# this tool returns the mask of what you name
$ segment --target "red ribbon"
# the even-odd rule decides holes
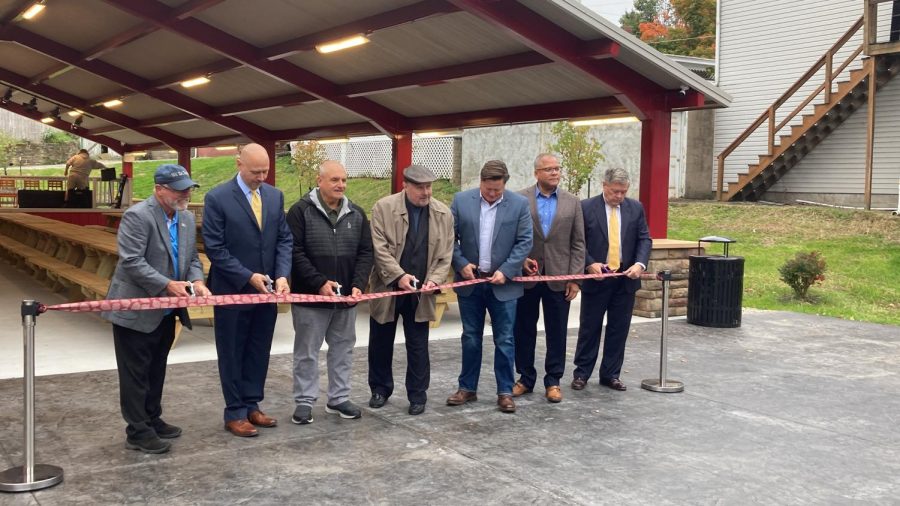
[[[488,279],[475,279],[438,285],[437,288],[412,291],[399,291],[368,293],[355,296],[327,296],[311,294],[247,294],[215,295],[204,297],[154,297],[102,300],[88,301],[42,306],[42,312],[49,310],[76,312],[131,311],[248,304],[280,303],[356,303],[369,300],[418,293],[425,293],[488,282]],[[624,276],[624,273],[604,273],[600,274],[589,274],[546,276],[523,276],[511,278],[515,282],[533,282],[596,279]],[[644,277],[656,279],[655,275],[644,275]]]

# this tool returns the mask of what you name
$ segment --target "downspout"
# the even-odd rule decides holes
[[[725,0],[718,0],[716,3],[716,24],[715,47],[715,64],[714,73],[715,71],[714,83],[717,87],[719,85],[720,77],[720,51],[721,29],[721,16],[722,2]],[[900,3],[900,0],[895,0],[895,14],[897,9],[897,4]]]

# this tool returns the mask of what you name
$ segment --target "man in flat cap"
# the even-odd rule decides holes
[[[433,288],[447,280],[453,253],[453,222],[449,207],[432,198],[432,184],[437,178],[431,170],[421,165],[412,165],[404,170],[403,191],[378,200],[373,209],[371,224],[374,253],[374,269],[368,282],[372,292],[425,289]],[[381,408],[393,392],[392,362],[394,341],[398,319],[402,316],[408,362],[405,382],[409,404],[408,414],[415,416],[425,411],[426,395],[430,380],[430,365],[428,349],[429,323],[435,319],[435,292],[431,292],[376,299],[370,302],[371,309],[368,366],[368,381],[372,394],[368,405],[373,408]]]
[[[117,236],[119,260],[106,297],[112,299],[191,295],[206,296],[210,294],[203,281],[203,273],[196,246],[196,227],[193,214],[187,211],[192,189],[197,185],[182,166],[171,164],[159,166],[155,174],[154,195],[124,211]],[[152,453],[165,453],[171,445],[166,440],[178,437],[183,430],[162,420],[161,400],[168,353],[175,338],[175,316],[179,318],[184,326],[191,327],[186,308],[136,311],[107,311],[100,315],[112,323],[119,380],[121,412],[126,422],[126,448]]]

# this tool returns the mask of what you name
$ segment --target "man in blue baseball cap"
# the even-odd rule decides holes
[[[168,164],[158,167],[154,177],[155,183],[154,194],[128,209],[123,215],[117,236],[119,260],[107,294],[108,299],[172,296],[179,297],[211,295],[203,280],[203,273],[196,246],[196,227],[193,214],[186,211],[192,189],[198,185],[181,165]],[[186,308],[137,311],[110,311],[102,313],[102,317],[112,322],[119,379],[121,411],[126,423],[126,448],[149,453],[164,453],[171,447],[167,440],[181,436],[181,429],[162,420],[161,400],[168,354],[175,336],[175,321],[176,315],[185,327],[191,328]]]

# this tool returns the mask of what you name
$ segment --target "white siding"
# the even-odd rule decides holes
[[[825,53],[851,26],[863,13],[862,0],[754,0],[721,0],[719,85],[735,99],[731,106],[716,112],[715,144],[714,153],[718,155]],[[738,173],[747,172],[747,165],[758,161],[757,156],[767,152],[766,138],[767,124],[765,123],[743,145],[726,159],[725,182],[736,181]],[[797,167],[789,173],[791,191],[803,192],[846,193],[849,185],[856,184],[856,176],[824,178],[814,169],[803,170],[808,177],[797,176]],[[823,81],[824,69],[816,76],[787,103],[779,108],[778,123],[817,86]],[[834,149],[828,158],[835,171],[843,173],[859,161],[854,150]],[[862,42],[862,30],[845,45],[844,51],[835,60],[835,68]],[[864,135],[864,113],[857,112],[835,133],[862,125]],[[889,26],[890,4],[883,4],[879,13],[880,27]],[[876,148],[877,166],[884,166],[889,163]],[[890,104],[883,91],[879,95],[879,108]],[[845,142],[855,142],[857,133],[847,133]],[[811,167],[811,160],[825,158],[808,156],[803,165]],[[885,120],[893,114],[889,111],[875,115]],[[890,192],[896,192],[896,177],[891,185]],[[848,71],[859,67],[858,62],[849,66]],[[821,101],[821,94],[808,108]],[[879,192],[888,189],[879,182]],[[858,149],[864,150],[864,136]],[[713,170],[713,189],[717,175]],[[789,133],[789,125],[780,134]]]

